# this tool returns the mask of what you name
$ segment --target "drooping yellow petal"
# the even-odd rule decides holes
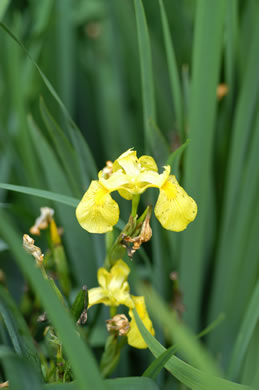
[[[112,230],[113,226],[118,223],[119,215],[119,209],[118,204],[114,201],[110,195],[108,190],[101,184],[97,181],[92,181],[87,191],[78,205],[76,210],[76,214],[78,221],[82,227],[86,230],[91,233],[104,233]]]
[[[174,175],[168,177],[168,179],[160,189],[160,193],[154,211],[157,218],[163,227],[166,229],[178,232],[184,230],[190,222],[194,220],[196,216],[197,212],[197,207],[196,203],[185,191],[178,183]]]
[[[136,348],[142,349],[147,348],[147,344],[145,342],[138,329],[134,315],[132,309],[131,311],[130,309],[129,314],[132,319],[130,323],[130,329],[127,335],[128,340],[128,344]],[[153,327],[146,308],[145,301],[143,296],[137,297],[132,296],[133,301],[138,314],[148,331],[153,335],[155,334]]]

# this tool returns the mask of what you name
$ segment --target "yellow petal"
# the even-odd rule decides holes
[[[110,273],[111,275],[111,280],[109,284],[109,288],[113,289],[118,288],[116,289],[120,289],[125,281],[126,281],[128,276],[130,272],[130,268],[128,266],[123,260],[119,259],[114,265],[111,269]]]
[[[147,348],[147,344],[145,342],[138,329],[134,315],[132,309],[131,311],[130,309],[129,314],[132,319],[130,323],[130,329],[127,335],[128,340],[128,344],[136,348],[142,349]],[[146,308],[145,301],[143,296],[139,297],[136,297],[132,296],[133,301],[135,305],[136,310],[145,326],[149,332],[153,335],[155,334],[153,327]]]
[[[106,299],[105,293],[103,289],[100,287],[95,287],[97,288],[93,288],[88,291],[88,297],[89,301],[88,308],[89,308],[94,305],[100,303],[105,303]]]
[[[121,189],[117,191],[119,192],[119,193],[121,197],[122,197],[127,200],[132,200],[133,196],[133,194],[126,190],[122,189]]]
[[[97,279],[100,286],[104,289],[108,288],[108,287],[110,280],[111,276],[109,271],[108,270],[102,267],[98,269],[97,275]]]
[[[140,172],[141,166],[138,159],[135,151],[131,149],[130,149],[124,153],[120,156],[115,161],[113,165],[113,170],[114,172],[121,168],[123,169],[124,173],[131,176],[135,176],[139,174]]]
[[[107,179],[106,180],[103,176],[102,178],[99,171],[99,182],[107,191],[111,192],[121,188],[129,182],[129,176],[122,172],[122,169],[111,174],[111,176]]]
[[[112,295],[115,300],[115,305],[117,306],[121,304],[133,309],[134,305],[133,301],[129,292],[129,285],[127,281],[126,280],[123,284],[121,289],[119,289],[113,290],[113,294]]]
[[[185,191],[178,183],[175,176],[169,176],[168,180],[164,184],[160,189],[160,194],[157,201],[154,212],[161,225],[166,229],[174,231],[181,231],[185,229],[189,223],[195,219],[197,212],[197,207],[196,203]]]
[[[111,289],[121,288],[123,283],[126,281],[128,276],[130,272],[130,270],[128,266],[123,260],[120,259],[116,261],[116,262],[112,267],[110,271],[108,271],[104,268],[102,267],[98,269],[98,272],[97,277],[99,285],[105,289]]]
[[[142,172],[139,176],[139,181],[146,187],[145,189],[149,187],[155,187],[160,188],[165,183],[169,176],[170,172],[170,166],[165,166],[162,174],[158,174],[157,172],[151,171],[146,171]]]
[[[155,161],[151,156],[144,155],[139,158],[139,163],[141,164],[141,168],[144,170],[149,170],[157,172],[158,170],[158,169],[157,165]]]
[[[119,209],[118,205],[112,198],[109,194],[109,191],[97,181],[92,181],[86,193],[85,193],[76,210],[76,214],[78,221],[83,228],[89,232],[94,233],[104,233],[112,230],[113,226],[118,223],[119,215]]]
[[[114,306],[118,306],[122,304],[132,308],[134,305],[129,292],[129,286],[127,280],[128,275],[130,272],[130,270],[126,263],[120,259],[119,259],[109,271],[102,267],[98,270],[98,274],[97,276],[99,284],[101,287],[103,296],[100,302],[105,303],[103,304]]]

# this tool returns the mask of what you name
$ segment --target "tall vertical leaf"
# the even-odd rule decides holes
[[[204,258],[206,246],[208,239],[208,227],[214,222],[208,218],[212,202],[211,196],[212,190],[211,178],[212,172],[212,157],[216,104],[216,91],[219,75],[221,48],[222,44],[225,1],[199,0],[197,4],[197,11],[195,25],[195,35],[193,57],[193,61],[189,124],[189,135],[191,142],[186,154],[185,169],[185,186],[198,205],[198,215],[196,220],[182,235],[180,275],[182,288],[184,292],[184,300],[187,308],[185,317],[189,324],[195,327],[198,323],[201,300],[202,285],[205,269]]]

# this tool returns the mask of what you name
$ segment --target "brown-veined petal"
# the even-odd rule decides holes
[[[168,179],[160,189],[160,193],[154,211],[157,218],[163,227],[166,229],[178,232],[184,230],[190,222],[191,222],[195,219],[197,212],[197,207],[196,203],[185,191],[178,183],[174,175],[168,177]]]

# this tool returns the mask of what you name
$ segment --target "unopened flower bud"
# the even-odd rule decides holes
[[[107,329],[109,333],[116,333],[120,336],[125,336],[127,333],[129,329],[129,322],[127,317],[123,314],[118,314],[113,317],[113,318],[106,321],[106,323]]]
[[[150,222],[151,212],[152,207],[148,205],[147,213],[143,222],[141,222],[140,227],[138,223],[133,233],[134,235],[137,230],[139,232],[137,236],[130,237],[132,236],[128,235],[123,236],[122,245],[127,248],[128,254],[128,256],[132,258],[135,252],[140,248],[143,243],[147,242],[151,239],[152,235],[152,230],[150,226]]]

